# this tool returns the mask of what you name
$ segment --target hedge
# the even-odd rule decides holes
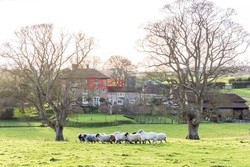
[[[232,88],[246,88],[250,87],[250,81],[234,81],[236,82],[232,82]]]
[[[13,119],[14,113],[14,108],[10,107],[8,108],[3,109],[5,110],[0,110],[0,119],[9,120]]]

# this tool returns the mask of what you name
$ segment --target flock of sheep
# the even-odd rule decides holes
[[[117,132],[116,132],[112,134],[95,134],[91,133],[87,134],[79,134],[78,136],[78,140],[79,138],[80,142],[89,142],[93,143],[101,141],[103,143],[107,142],[112,143],[119,143],[123,142],[128,143],[128,142],[132,144],[133,142],[135,143],[139,142],[144,144],[148,141],[149,143],[154,142],[152,143],[157,143],[157,141],[161,141],[159,142],[165,141],[166,143],[166,134],[164,133],[146,132],[142,130],[138,130],[140,131],[132,133],[128,133],[122,132],[123,133]]]

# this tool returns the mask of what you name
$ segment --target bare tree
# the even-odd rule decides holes
[[[110,70],[111,74],[110,74],[113,79],[123,79],[125,80],[129,75],[129,73],[136,69],[135,68],[135,67],[130,60],[124,57],[120,56],[111,56],[107,61],[105,64],[105,68],[109,70]]]
[[[97,56],[92,56],[87,58],[83,61],[82,65],[84,69],[85,68],[89,68],[87,67],[91,68],[96,69],[101,69],[103,65],[103,63],[101,59],[101,57]]]
[[[77,64],[78,66],[94,47],[94,39],[86,37],[83,33],[75,34],[69,34],[61,33],[57,36],[53,31],[53,25],[49,24],[38,24],[40,25],[35,25],[24,27],[15,33],[15,40],[11,43],[5,43],[1,52],[2,57],[6,58],[12,65],[11,67],[18,68],[21,72],[18,74],[20,78],[24,78],[28,80],[28,82],[25,86],[29,88],[32,95],[28,100],[35,106],[42,120],[56,132],[56,141],[64,141],[63,128],[70,109],[71,98],[70,96],[70,82],[61,84],[60,79],[62,68],[66,66],[70,58],[73,58],[77,60]],[[55,117],[54,119],[48,117],[46,113],[46,105],[47,103],[52,110],[53,110]]]
[[[89,56],[83,60],[79,65],[79,68],[83,68],[84,69],[89,68],[98,69],[102,69],[103,65],[103,63],[101,59],[101,57],[97,56]],[[73,58],[71,59],[70,60],[71,64],[77,64],[77,59]]]
[[[245,52],[248,47],[250,42],[248,33],[238,24],[232,21],[231,17],[235,15],[235,11],[231,9],[224,10],[217,7],[211,2],[204,0],[178,0],[173,3],[166,5],[163,9],[166,14],[166,19],[147,25],[145,29],[147,32],[146,38],[140,42],[140,47],[151,56],[152,61],[151,65],[158,68],[162,67],[176,74],[179,96],[188,126],[188,139],[199,139],[198,130],[201,121],[203,110],[203,101],[208,89],[208,84],[214,81],[221,74],[225,72],[226,67],[230,66],[230,63],[239,55]],[[195,95],[195,100],[191,103],[187,94],[188,91]]]

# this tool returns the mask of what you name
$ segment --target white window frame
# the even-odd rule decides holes
[[[88,100],[87,96],[83,96],[82,99],[82,105],[85,106],[83,105],[88,105],[88,101],[87,98]]]
[[[94,97],[93,100],[93,106],[100,106],[100,97]]]
[[[125,97],[125,93],[119,92],[117,94],[118,97]]]

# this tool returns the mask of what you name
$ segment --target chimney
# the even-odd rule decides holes
[[[72,64],[72,70],[77,70],[78,69],[78,65],[76,64]]]

